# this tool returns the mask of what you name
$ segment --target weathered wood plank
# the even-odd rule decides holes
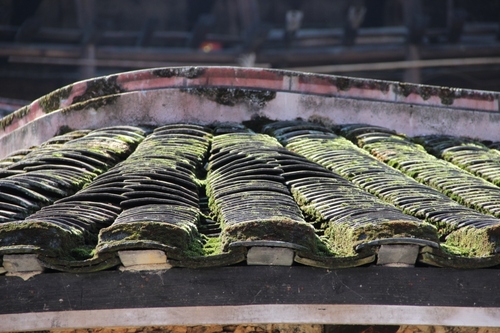
[[[254,304],[352,304],[475,307],[498,307],[500,303],[499,269],[462,271],[446,269],[420,268],[367,267],[338,270],[328,270],[297,266],[289,267],[267,266],[239,266],[207,269],[172,269],[167,271],[145,272],[129,272],[109,271],[87,274],[49,273],[38,275],[26,281],[16,277],[0,276],[0,292],[2,303],[10,306],[0,306],[0,314],[53,311],[100,309],[235,305]]]

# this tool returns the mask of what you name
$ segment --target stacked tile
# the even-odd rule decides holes
[[[361,189],[339,175],[313,162],[295,155],[296,157],[286,163],[280,162],[284,171],[284,176],[295,198],[305,213],[313,219],[323,224],[325,231],[326,240],[333,251],[342,256],[350,256],[355,255],[355,248],[361,244],[376,240],[403,239],[412,239],[416,244],[420,241],[422,245],[438,241],[436,229],[416,218],[405,214],[392,205]],[[324,143],[335,140],[336,135],[326,128],[319,125],[300,122],[279,122],[265,126],[264,131],[273,135],[289,149],[324,165],[328,165],[327,157],[333,152]]]
[[[485,145],[480,142],[468,138],[440,135],[432,135],[413,138],[413,140],[421,144],[430,152],[436,156],[441,158],[463,169],[496,185],[500,185],[500,153],[496,150],[490,149]]]
[[[12,153],[5,157],[0,160],[0,177],[2,178],[8,175],[3,169],[21,160],[34,149],[37,147],[31,147],[33,148],[28,148],[19,150]]]
[[[399,205],[408,212],[414,214],[424,214],[425,218],[438,226],[446,236],[446,242],[461,249],[467,254],[473,256],[485,256],[494,253],[500,242],[500,219],[483,213],[488,213],[499,217],[500,189],[492,184],[461,169],[446,161],[438,159],[425,151],[423,147],[414,143],[402,135],[398,135],[392,131],[379,127],[364,125],[348,125],[340,129],[342,133],[379,159],[406,174],[413,177],[419,182],[429,186],[427,190],[420,190],[415,196],[425,197],[412,201],[408,206],[408,201],[401,194],[397,194],[395,198],[399,201]],[[448,195],[457,201],[437,199],[435,192]]]
[[[30,207],[35,212],[23,220],[21,215],[16,222],[13,215],[10,221],[0,225],[0,248],[16,247],[37,248],[46,255],[60,256],[70,259],[72,250],[76,255],[81,250],[85,251],[85,245],[94,242],[99,228],[108,225],[117,215],[121,208],[112,205],[118,195],[108,193],[113,190],[96,191],[89,187],[74,194],[77,189],[90,182],[132,151],[144,137],[143,130],[133,127],[116,126],[92,131],[82,137],[62,143],[58,138],[52,140],[36,149],[9,169],[22,170],[22,173],[4,178],[0,180],[0,188],[5,189],[1,196],[9,195],[18,199],[18,205],[24,205],[27,214]]]
[[[36,146],[16,151],[12,153],[0,160],[0,179],[17,173],[22,173],[26,171],[19,167],[23,159],[28,158],[35,159],[37,155],[47,154],[51,147],[54,151],[60,149],[63,144],[67,142],[81,137],[89,133],[91,130],[77,130],[64,134],[55,136],[39,146]]]
[[[60,149],[64,149],[64,144],[69,142],[83,137],[89,134],[93,130],[74,130],[63,134],[57,135],[49,139],[42,143],[38,146],[35,146],[11,153],[10,155],[1,160],[6,163],[4,167],[7,168],[15,163],[22,162],[23,159],[30,159],[34,160],[37,156],[43,157],[43,155],[50,151],[55,151]]]
[[[153,248],[164,250],[173,258],[185,256],[202,255],[202,242],[197,230],[197,224],[201,216],[198,189],[198,176],[202,172],[212,136],[208,128],[192,124],[170,124],[156,129],[143,141],[129,158],[113,169],[114,174],[107,179],[111,183],[120,182],[125,192],[121,194],[125,199],[119,204],[123,210],[111,226],[100,231],[97,253],[127,249]],[[99,183],[103,184],[104,179]]]
[[[207,194],[209,198],[209,205],[215,220],[219,222],[222,230],[221,239],[224,250],[241,242],[284,242],[289,244],[303,247],[308,251],[316,251],[316,236],[313,226],[305,222],[301,212],[284,182],[283,171],[279,166],[276,157],[283,148],[276,140],[264,134],[246,133],[241,131],[237,133],[230,133],[214,136],[208,167],[207,182]]]
[[[44,206],[48,205],[61,198],[74,193],[133,150],[134,145],[119,139],[120,134],[110,129],[102,129],[87,133],[78,131],[78,134],[72,133],[57,137],[34,149],[16,162],[9,165],[0,171],[6,177],[0,178],[0,222],[6,222],[14,220],[20,220]]]

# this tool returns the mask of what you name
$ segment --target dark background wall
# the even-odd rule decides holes
[[[67,84],[81,79],[142,68],[179,65],[241,65],[304,70],[325,73],[487,90],[500,90],[500,43],[499,39],[500,1],[490,0],[479,3],[465,0],[334,0],[188,0],[184,1],[168,0],[0,0],[0,97],[20,99],[29,101]],[[286,15],[292,11],[300,12],[302,19],[297,31],[287,30]]]

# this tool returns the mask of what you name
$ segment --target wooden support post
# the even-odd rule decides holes
[[[88,79],[96,76],[96,68],[93,62],[95,59],[95,40],[94,21],[95,5],[94,0],[76,0],[77,7],[79,27],[83,30],[82,47],[82,51],[81,58],[86,60],[89,62],[81,67],[81,79]]]
[[[421,83],[421,68],[419,67],[410,67],[412,68],[408,68],[404,71],[403,80],[405,82],[417,83]],[[406,52],[407,50],[406,60],[409,61],[416,61],[420,60],[418,45],[414,44],[408,44]]]
[[[423,11],[421,0],[409,0],[403,2],[403,10],[405,26],[406,26],[408,30],[406,56],[406,61],[415,61],[420,60],[418,45],[421,43],[425,35],[426,22]],[[414,83],[421,83],[421,73],[420,68],[410,68],[405,70],[402,81]]]
[[[84,79],[92,78],[96,76],[96,66],[94,65],[95,57],[95,45],[91,43],[84,46],[82,54],[82,59],[85,60],[85,64],[81,66],[81,78]]]

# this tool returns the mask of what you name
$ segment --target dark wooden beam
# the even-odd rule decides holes
[[[201,269],[172,269],[167,271],[131,272],[109,271],[88,274],[46,273],[33,277],[26,281],[16,277],[0,276],[0,293],[4,306],[0,307],[0,314],[35,312],[104,309],[203,306],[234,306],[252,304],[334,304],[460,307],[500,307],[500,269],[462,271],[431,268],[398,268],[376,267],[330,270],[301,267],[242,266],[236,267]]]
[[[78,45],[47,44],[39,44],[35,43],[27,44],[10,43],[6,42],[0,42],[0,56],[4,57],[15,56],[32,56],[55,57],[71,57],[76,58],[80,57],[81,53],[81,47]]]
[[[436,268],[406,268],[368,267],[338,270],[328,270],[297,266],[290,267],[256,266],[235,266],[204,269],[173,269],[165,271],[133,272],[107,271],[88,274],[45,273],[24,281],[18,277],[0,276],[0,331],[35,331],[56,329],[104,327],[129,327],[175,325],[196,325],[258,323],[378,325],[427,325],[499,327],[500,323],[499,269],[461,271]]]

